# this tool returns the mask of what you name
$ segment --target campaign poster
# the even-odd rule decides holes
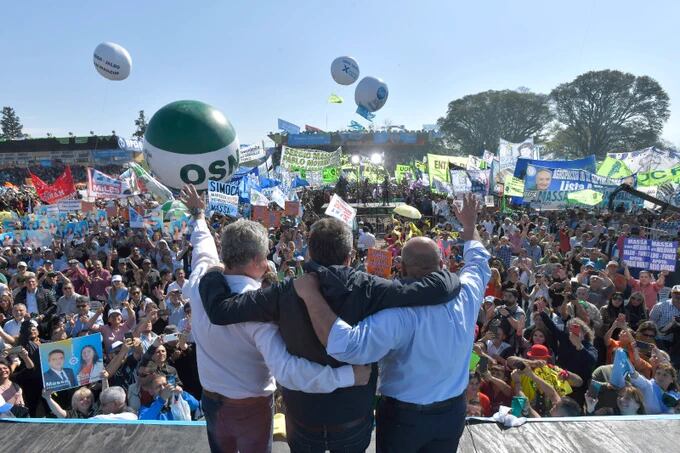
[[[104,369],[102,338],[101,333],[52,342],[40,345],[39,350],[42,373],[43,387],[48,390],[59,391],[90,384],[101,380],[101,373]]]

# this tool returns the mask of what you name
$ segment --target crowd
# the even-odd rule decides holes
[[[0,181],[17,186],[21,186],[25,184],[26,180],[30,175],[26,167],[22,168],[14,166],[7,166],[0,169]],[[45,181],[53,181],[63,173],[65,169],[65,165],[58,163],[53,163],[50,167],[38,166],[31,166],[30,171]],[[70,165],[74,183],[87,183],[87,165],[74,164],[76,165]],[[118,175],[124,171],[123,166],[112,164],[110,165],[98,165],[97,169],[110,175]]]
[[[490,277],[478,301],[481,310],[475,315],[473,354],[464,398],[467,416],[490,416],[506,405],[518,415],[534,417],[598,414],[641,414],[680,413],[680,390],[677,373],[680,366],[680,265],[671,273],[632,269],[622,260],[625,237],[648,237],[659,222],[677,220],[671,216],[650,212],[636,214],[576,209],[546,213],[486,208],[476,221],[476,237],[489,255]],[[93,228],[80,244],[55,238],[50,247],[30,248],[18,244],[0,250],[0,394],[7,405],[3,416],[171,420],[202,418],[206,407],[197,361],[197,334],[192,328],[192,310],[202,303],[196,292],[184,289],[196,271],[194,238],[150,236],[130,228],[123,219],[110,219],[108,228]],[[406,277],[405,251],[415,235],[431,239],[450,273],[465,273],[468,250],[464,247],[463,226],[450,199],[432,197],[424,187],[386,182],[377,184],[343,183],[335,190],[350,202],[376,202],[399,197],[425,214],[421,221],[394,220],[383,240],[375,238],[373,225],[361,222],[352,247],[359,252],[343,263],[363,275],[368,247],[388,248],[393,256],[392,278]],[[301,277],[309,267],[310,233],[332,191],[304,189],[299,193],[306,213],[302,219],[284,218],[280,227],[266,230],[267,265],[261,274],[262,287],[277,287],[289,277]],[[84,370],[96,382],[67,390],[45,391],[39,349],[42,344],[100,332],[103,340],[103,367]],[[218,250],[234,221],[216,215],[205,224]],[[2,210],[25,210],[29,191],[18,189],[1,197]],[[325,350],[306,356],[308,344],[299,344],[304,356],[316,362],[338,366],[339,362],[328,361]],[[276,410],[287,411],[296,397],[284,391]],[[271,321],[285,314],[256,319],[231,318],[222,325],[245,320]],[[355,324],[372,313],[352,314],[346,321]],[[49,368],[60,372],[58,353]],[[677,241],[678,230],[664,233]],[[341,361],[351,362],[349,355],[337,354]],[[283,332],[289,351],[296,353]],[[300,339],[317,340],[296,332]],[[284,378],[284,387],[296,387]]]

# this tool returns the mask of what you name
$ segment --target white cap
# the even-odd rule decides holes
[[[123,281],[122,276],[117,274],[118,275],[113,275],[111,279],[112,282],[121,282]]]
[[[28,267],[26,262],[22,261],[21,261],[17,263],[17,268],[20,267]]]

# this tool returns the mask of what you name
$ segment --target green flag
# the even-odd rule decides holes
[[[599,166],[597,172],[598,175],[616,179],[618,179],[630,176],[632,173],[630,169],[626,165],[623,161],[619,160],[613,158],[608,156]]]
[[[597,205],[601,203],[604,197],[603,193],[590,189],[585,189],[579,191],[568,193],[567,198],[567,203],[581,204],[589,206],[593,206]]]
[[[322,172],[322,178],[324,184],[333,183],[338,181],[340,172],[339,168],[335,167],[325,167]]]
[[[397,164],[394,172],[395,178],[397,182],[401,182],[404,178],[407,173],[411,173],[413,168],[409,165],[399,164]]]
[[[328,101],[330,103],[337,104],[341,104],[344,102],[343,98],[333,93],[329,96]]]
[[[680,165],[671,168],[663,170],[654,170],[647,172],[637,174],[637,185],[641,187],[658,186],[668,182],[680,183]]]

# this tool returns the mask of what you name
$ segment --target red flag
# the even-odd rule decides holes
[[[308,132],[312,132],[323,133],[324,131],[319,128],[309,125],[305,125],[305,130]]]
[[[29,171],[34,186],[38,195],[43,202],[53,204],[62,199],[68,198],[76,194],[76,189],[74,185],[70,168],[68,165],[63,174],[55,180],[54,184],[50,185],[41,180],[40,178]]]

